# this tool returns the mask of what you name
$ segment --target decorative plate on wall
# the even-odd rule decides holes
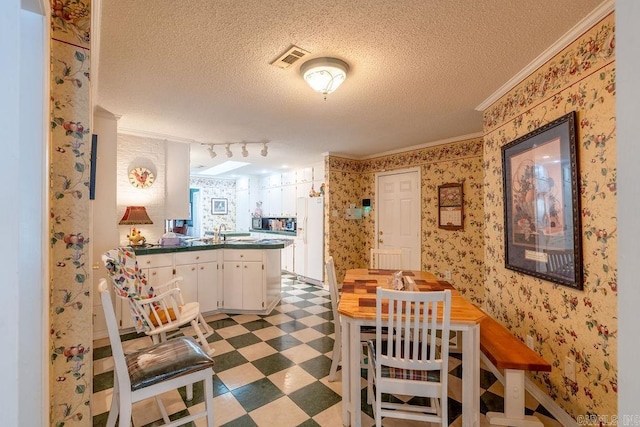
[[[148,168],[142,167],[134,167],[129,173],[129,180],[131,184],[135,187],[140,188],[145,188],[150,187],[153,183],[155,179],[154,175]]]

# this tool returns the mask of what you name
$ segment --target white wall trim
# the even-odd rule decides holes
[[[525,377],[525,389],[541,404],[565,427],[576,427],[578,426],[577,422],[558,405],[532,381],[529,378]],[[481,360],[499,381],[504,387],[504,376],[481,351]]]
[[[365,156],[356,156],[344,154],[337,152],[327,152],[323,153],[324,156],[328,155],[353,160],[368,160],[395,154],[418,150],[435,146],[458,142],[481,137],[484,135],[481,131],[476,133],[468,134],[430,142],[383,152]]]
[[[561,38],[548,48],[518,73],[474,109],[478,111],[484,111],[512,89],[542,66],[548,61],[600,21],[609,14],[614,11],[615,0],[606,0],[601,4],[566,33]]]
[[[198,141],[194,139],[187,138],[181,137],[160,133],[141,130],[126,128],[118,127],[118,134],[123,134],[140,137],[156,139],[161,140],[167,140],[175,142],[188,143],[204,143],[207,141]],[[118,116],[119,119],[122,116]]]

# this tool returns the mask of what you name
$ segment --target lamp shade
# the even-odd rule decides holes
[[[128,206],[122,218],[119,223],[119,225],[126,225],[149,224],[153,224],[153,221],[149,217],[144,206]]]
[[[313,89],[318,92],[326,95],[336,90],[345,80],[349,67],[345,62],[335,58],[317,58],[308,61],[301,66],[300,71],[304,79],[309,85]]]

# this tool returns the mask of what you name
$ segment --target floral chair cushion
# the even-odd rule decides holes
[[[154,288],[147,283],[147,279],[142,271],[138,266],[134,251],[128,247],[121,247],[107,251],[102,255],[102,259],[108,272],[113,284],[115,292],[121,297],[129,299],[132,317],[137,332],[144,332],[149,331],[150,327],[141,315],[137,314],[136,306],[133,300],[139,300],[156,296]]]

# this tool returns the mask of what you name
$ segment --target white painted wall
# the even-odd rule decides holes
[[[617,425],[640,425],[640,418],[624,419],[625,415],[640,415],[640,408],[638,404],[640,393],[640,367],[637,360],[640,352],[640,317],[637,312],[640,305],[640,282],[638,278],[638,261],[640,257],[640,224],[638,212],[640,212],[640,185],[638,185],[638,164],[640,160],[640,87],[638,79],[640,75],[640,57],[637,52],[640,41],[640,31],[637,26],[640,21],[640,3],[636,0],[617,0],[616,5],[616,58],[617,80],[616,87],[617,109],[618,221],[619,230],[618,255],[618,322],[619,328],[618,351],[618,413],[621,417]]]
[[[48,310],[46,260],[46,193],[47,166],[46,121],[47,83],[48,57],[44,52],[49,48],[45,38],[47,28],[43,15],[20,9],[24,6],[36,11],[43,10],[39,2],[10,0],[3,2],[3,11],[0,15],[0,49],[3,53],[3,64],[0,68],[0,92],[4,96],[0,107],[0,127],[3,131],[2,155],[0,159],[0,180],[3,184],[1,196],[6,208],[0,211],[0,220],[6,227],[6,233],[0,244],[0,258],[3,264],[2,293],[0,300],[0,334],[4,349],[0,354],[0,376],[2,383],[0,390],[0,410],[3,426],[43,426],[48,424],[48,373],[46,359]]]
[[[164,140],[121,134],[117,134],[117,168],[116,172],[117,188],[117,221],[119,222],[127,206],[145,206],[148,214],[154,224],[136,226],[146,238],[147,243],[157,243],[164,231],[165,208],[164,204],[165,196],[165,147]],[[140,166],[148,168],[155,174],[155,181],[150,187],[143,189],[136,188],[129,183],[128,176],[129,169]],[[118,225],[119,235],[119,241],[121,245],[128,245],[127,236],[130,230],[130,226]]]
[[[120,245],[118,223],[122,215],[117,209],[117,185],[116,181],[117,161],[117,118],[112,114],[99,108],[94,114],[92,129],[92,133],[98,135],[98,144],[96,170],[96,184],[95,199],[92,203],[92,262],[94,267],[93,272],[93,316],[94,322],[93,335],[94,339],[107,336],[106,325],[97,286],[101,278],[107,278],[107,272],[101,259],[101,254]]]

